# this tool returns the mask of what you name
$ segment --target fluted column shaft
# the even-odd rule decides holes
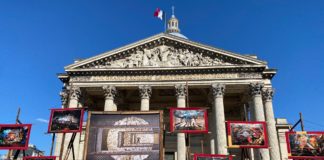
[[[252,100],[252,105],[253,109],[254,117],[256,121],[265,121],[264,111],[263,106],[262,97],[261,93],[262,93],[263,84],[259,83],[251,83],[250,86],[250,92]],[[257,149],[255,153],[256,153],[255,156],[256,160],[270,160],[269,154],[269,150],[267,149]]]
[[[186,146],[185,133],[177,133],[177,160],[186,160]],[[177,107],[180,108],[185,108],[186,106],[186,96],[187,92],[186,87],[185,85],[176,85],[175,87],[176,91],[177,101]]]
[[[139,90],[141,98],[141,111],[149,111],[150,103],[149,105],[151,94],[152,94],[152,90],[150,86],[146,85],[141,85],[143,86],[139,86]]]
[[[226,132],[225,119],[224,106],[223,97],[225,90],[225,85],[223,84],[213,84],[211,90],[212,88],[212,90],[214,101],[212,109],[213,109],[213,112],[215,127],[213,127],[213,133],[215,138],[215,153],[218,154],[228,154],[227,151]]]
[[[117,93],[117,91],[115,87],[111,85],[106,85],[108,86],[103,86],[103,88],[105,99],[104,111],[117,111],[117,107],[115,103],[114,104],[114,99]]]
[[[270,159],[280,159],[280,154],[278,138],[277,132],[275,124],[276,124],[274,114],[272,102],[272,100],[274,92],[271,88],[268,88],[263,90],[263,96],[265,115],[267,127],[267,130],[269,142],[270,150],[269,148],[270,154]]]

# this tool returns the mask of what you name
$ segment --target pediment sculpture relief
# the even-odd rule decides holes
[[[202,66],[225,65],[233,65],[230,63],[225,62],[220,59],[216,58],[212,58],[201,53],[195,53],[187,49],[175,49],[174,47],[164,46],[160,46],[155,48],[151,49],[138,50],[134,53],[127,57],[122,59],[118,59],[113,61],[107,61],[94,67],[95,68],[125,68],[148,67],[166,67],[187,66]]]

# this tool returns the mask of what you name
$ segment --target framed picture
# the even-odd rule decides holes
[[[50,118],[48,129],[48,133],[66,133],[81,132],[82,130],[82,126],[84,110],[82,109],[71,108],[67,108],[65,109],[51,109],[51,113]]]
[[[11,149],[20,150],[24,150],[28,149],[28,144],[30,135],[31,125],[32,124],[0,124],[0,149],[4,149],[8,150]]]
[[[85,159],[97,160],[106,159],[104,160],[127,159],[146,159],[163,160],[163,111],[128,112],[99,112],[89,111],[86,135],[85,151],[84,155]]]
[[[288,150],[288,158],[295,159],[324,159],[324,132],[286,132],[286,138]]]
[[[208,124],[207,111],[206,109],[196,108],[170,108],[170,130],[171,132],[188,133],[207,133],[208,131]]]
[[[194,160],[231,160],[234,158],[230,155],[226,155],[210,154],[194,154]]]
[[[23,160],[56,160],[56,157],[54,156],[26,156],[28,157],[24,157]]]
[[[268,141],[266,128],[266,124],[265,122],[261,122],[253,121],[255,122],[237,121],[228,121],[227,124],[228,140],[229,148],[268,148]]]

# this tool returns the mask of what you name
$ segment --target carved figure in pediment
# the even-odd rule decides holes
[[[103,68],[112,67],[123,68],[146,67],[161,67],[184,66],[200,66],[223,65],[232,65],[229,63],[227,63],[218,58],[212,58],[201,53],[192,51],[188,49],[176,48],[169,46],[162,45],[154,48],[153,49],[149,49],[137,50],[132,53],[126,57],[121,59],[116,59],[113,61],[110,60],[105,62],[94,64],[96,65],[90,66],[93,68]]]
[[[151,58],[151,54],[150,50],[146,49],[144,49],[144,51],[142,63],[143,66],[149,66],[149,58]]]

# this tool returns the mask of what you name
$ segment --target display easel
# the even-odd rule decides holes
[[[16,118],[16,124],[22,124],[20,120],[19,121],[20,112],[20,108],[19,106]],[[17,150],[15,153],[14,157],[12,158],[15,160],[17,159],[21,150]],[[10,159],[10,154],[9,153],[13,152],[11,151],[13,150],[9,151],[8,155],[8,159]],[[25,157],[25,150],[23,150],[23,157]]]
[[[73,160],[75,160],[74,144],[74,141],[77,133],[72,133],[72,136],[68,145],[68,147],[65,155],[64,160],[67,160],[69,156],[71,149],[72,151],[72,156]]]
[[[295,129],[300,122],[301,128],[301,130],[304,131],[304,124],[302,114],[300,111],[299,116],[300,118],[299,119],[293,126],[290,130],[291,131],[295,130],[294,129],[294,127]]]
[[[53,155],[53,151],[55,138],[55,133],[52,133],[52,139],[50,152],[50,156],[52,156]]]

